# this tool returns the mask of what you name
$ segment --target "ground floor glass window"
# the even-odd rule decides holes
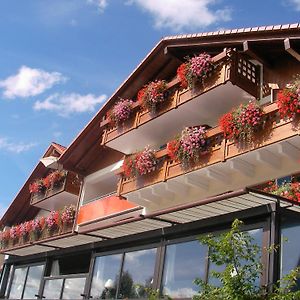
[[[9,294],[9,299],[35,299],[37,294],[39,293],[40,285],[41,281],[44,271],[44,265],[33,265],[35,266],[17,267],[14,269],[12,281]]]

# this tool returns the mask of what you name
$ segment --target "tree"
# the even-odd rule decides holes
[[[262,299],[275,300],[293,300],[300,299],[300,292],[293,290],[296,285],[296,281],[299,276],[299,269],[295,269],[291,273],[280,280],[273,287],[273,293],[267,295],[266,290],[260,287],[256,284],[261,276],[263,267],[260,262],[261,254],[261,250],[259,246],[253,243],[253,238],[245,231],[241,231],[241,227],[243,222],[239,220],[235,220],[232,224],[231,230],[216,236],[209,235],[199,238],[200,242],[209,247],[209,255],[210,261],[214,263],[218,266],[224,266],[224,270],[220,272],[214,271],[210,271],[210,276],[214,277],[220,280],[221,286],[215,286],[205,282],[201,279],[196,279],[195,282],[200,288],[198,294],[193,297],[193,300],[258,300]]]

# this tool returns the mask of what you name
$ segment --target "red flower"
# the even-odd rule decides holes
[[[141,103],[145,102],[144,101],[144,99],[146,91],[146,87],[142,87],[144,88],[140,89],[137,95],[137,100]]]
[[[188,69],[187,69],[188,67],[186,63],[184,63],[180,65],[177,70],[177,77],[180,81],[181,82],[180,85],[182,88],[186,88],[188,87],[188,83],[187,76]]]
[[[220,118],[219,122],[219,126],[220,126],[222,131],[224,132],[224,136],[229,139],[233,137],[236,131],[236,126],[235,128],[233,115],[230,111],[230,113],[225,114]]]
[[[180,144],[178,140],[174,140],[167,143],[167,151],[168,155],[172,160],[176,160],[177,158],[177,152],[179,148]]]
[[[279,92],[278,97],[277,104],[278,108],[281,118],[286,118],[284,117],[293,118],[300,110],[300,100],[298,97],[298,95],[293,92],[287,89],[284,90]]]

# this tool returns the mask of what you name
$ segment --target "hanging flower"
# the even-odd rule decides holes
[[[72,206],[68,206],[64,207],[64,208],[61,214],[61,220],[63,224],[72,224],[74,222],[75,218],[75,214],[76,210],[74,205],[70,205]]]
[[[148,147],[146,147],[145,150],[144,150],[136,155],[135,164],[135,168],[138,174],[140,175],[144,175],[153,171],[156,169],[156,166],[158,162],[156,157],[155,155],[155,151],[154,151]]]
[[[128,157],[124,160],[123,167],[125,176],[127,177],[139,175],[144,175],[153,171],[157,168],[158,160],[155,155],[155,151],[151,149],[147,146],[143,151],[139,152]]]
[[[24,237],[29,233],[28,228],[26,224],[28,222],[24,223],[23,223],[18,226],[18,236],[20,237]]]
[[[277,103],[279,111],[281,118],[285,118],[286,117],[291,118],[295,118],[295,116],[300,114],[300,75],[297,75],[295,79],[292,83],[288,84],[286,88],[279,92],[278,97]]]
[[[55,229],[59,226],[60,216],[58,211],[52,211],[49,215],[45,220],[47,229],[50,231]]]
[[[155,112],[159,104],[162,103],[167,100],[166,94],[167,86],[166,82],[163,80],[157,80],[147,84],[147,85],[138,92],[138,97],[137,95],[138,100],[144,107],[153,112]]]
[[[1,242],[7,243],[9,241],[10,237],[10,230],[5,230],[0,233],[0,238]]]
[[[180,82],[180,86],[183,88],[187,88],[189,86],[189,82],[187,78],[188,76],[188,66],[190,66],[186,63],[184,63],[180,65],[177,70],[177,76]]]
[[[42,192],[45,188],[43,180],[39,179],[36,180],[29,185],[29,189],[30,193],[37,193]]]
[[[168,143],[167,146],[168,155],[173,159],[179,160],[185,168],[189,167],[192,162],[197,162],[202,154],[206,154],[208,150],[208,145],[206,137],[206,131],[204,127],[198,126],[200,127],[186,127],[182,132],[179,138],[175,140]]]
[[[206,53],[202,53],[197,56],[191,57],[193,58],[188,58],[186,63],[181,64],[177,70],[177,76],[183,88],[189,87],[189,88],[193,87],[195,81],[202,82],[206,78],[207,78],[210,73],[213,69],[213,64],[212,59],[210,55]]]
[[[123,163],[123,167],[124,173],[126,177],[130,177],[130,176],[134,175],[134,168],[135,166],[134,157],[135,159],[134,155],[133,155],[126,157]]]
[[[133,105],[133,101],[129,99],[123,99],[121,98],[114,106],[110,112],[109,114],[109,118],[113,124],[115,124],[118,126],[128,120],[132,112]]]
[[[42,231],[43,228],[45,223],[45,218],[43,217],[40,219],[38,219],[32,220],[32,225],[31,223],[32,229],[33,232],[37,232],[37,233]]]
[[[18,230],[17,226],[14,226],[10,228],[10,237],[12,240],[16,240],[17,239],[19,235],[18,234]]]
[[[254,101],[251,101],[247,104],[241,105],[236,109],[231,112],[224,115],[219,119],[219,124],[226,138],[233,138],[241,142],[252,142],[255,134],[261,129],[264,123],[264,114],[260,106]]]

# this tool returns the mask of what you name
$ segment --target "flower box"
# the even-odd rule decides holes
[[[64,176],[57,180],[47,188],[45,189],[44,193],[32,193],[31,198],[31,205],[39,207],[48,210],[56,210],[61,208],[66,205],[74,204],[77,200],[77,197],[79,193],[80,185],[80,181],[75,173],[71,172],[65,172]],[[69,196],[66,198],[73,198],[72,203],[65,203],[63,197],[67,195]]]
[[[41,218],[25,222],[21,224],[14,226],[10,229],[6,229],[0,233],[0,252],[5,252],[9,250],[26,246],[29,246],[36,243],[40,244],[44,242],[53,237],[58,237],[72,232],[75,220],[75,214],[76,214],[74,205],[69,207],[65,207],[62,211],[54,211],[49,214],[46,218],[42,217]],[[21,228],[26,228],[26,232],[25,230]]]

